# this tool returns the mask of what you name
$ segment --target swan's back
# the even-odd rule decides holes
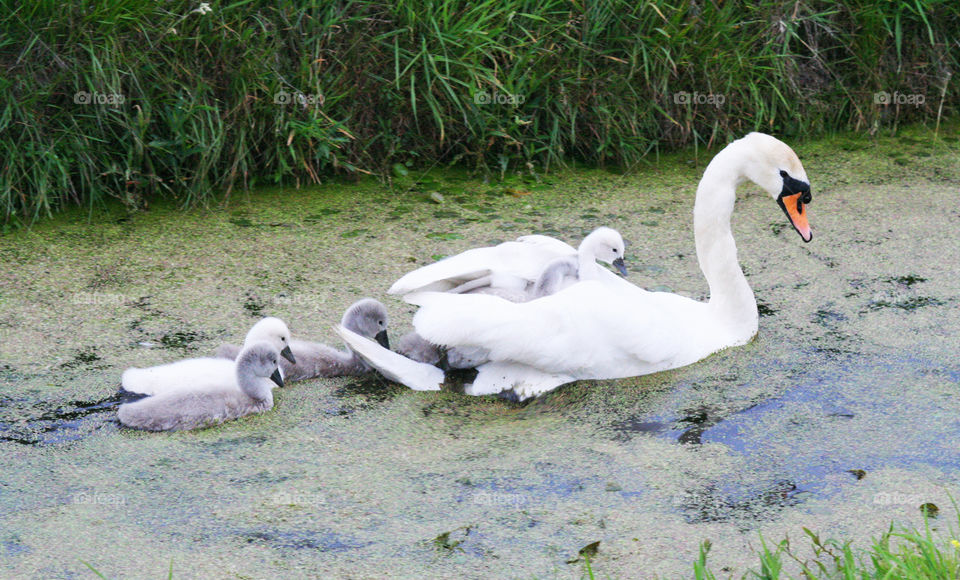
[[[173,363],[145,368],[129,368],[122,374],[122,386],[124,390],[138,394],[153,395],[180,390],[186,386],[193,389],[220,384],[223,376],[231,374],[234,368],[233,360],[212,357],[181,360]]]
[[[688,319],[709,320],[708,305],[669,293],[649,292],[631,285],[608,284],[598,281],[582,281],[550,296],[517,304],[482,295],[452,295],[441,293],[423,293],[408,297],[409,302],[422,306],[414,318],[414,327],[426,339],[439,345],[482,348],[489,351],[491,360],[522,364],[578,378],[614,378],[644,374],[672,368],[702,358],[702,340],[695,332],[677,341],[676,328],[685,326]],[[705,329],[702,323],[694,328]]]

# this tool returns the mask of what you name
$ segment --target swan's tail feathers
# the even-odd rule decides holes
[[[366,362],[388,379],[402,384],[412,389],[420,391],[439,391],[445,379],[443,371],[431,365],[414,361],[384,348],[374,341],[359,335],[339,325],[333,328],[352,350]]]
[[[532,398],[554,389],[563,384],[577,380],[567,375],[545,372],[525,365],[506,362],[491,362],[478,367],[478,374],[472,385],[464,389],[466,394],[475,396],[495,394],[512,390],[520,401]]]

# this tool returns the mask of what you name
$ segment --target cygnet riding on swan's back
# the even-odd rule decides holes
[[[207,376],[205,384],[195,385],[188,379],[170,386],[159,394],[121,405],[118,410],[118,417],[121,423],[129,427],[153,431],[186,430],[208,427],[247,415],[266,411],[273,407],[272,389],[274,385],[283,386],[278,367],[279,352],[270,343],[260,342],[245,347],[238,357],[236,362],[220,360],[227,363],[229,368],[221,367],[221,374],[215,377]]]
[[[598,279],[602,268],[597,264],[597,260],[614,265],[623,276],[627,275],[624,259],[625,245],[619,232],[607,227],[599,227],[584,238],[575,254],[554,258],[545,265],[537,277],[531,280],[519,275],[496,270],[453,288],[448,292],[489,294],[514,302],[524,302],[552,294],[580,280]],[[422,338],[414,331],[401,337],[396,351],[413,360],[429,364],[438,364],[442,359],[449,368],[472,368],[486,360],[486,352],[482,349],[450,349],[446,351]],[[539,238],[554,242],[551,238],[540,236],[525,236],[514,242],[508,242],[493,249],[510,248],[525,243],[537,243]],[[475,265],[462,265],[461,270],[474,269]],[[443,264],[443,269],[447,272],[453,271],[449,264]],[[548,249],[551,244],[540,244]]]
[[[708,165],[698,187],[694,209],[694,229],[698,261],[711,290],[709,302],[701,302],[670,293],[646,291],[604,270],[600,279],[578,283],[550,296],[516,305],[490,296],[421,291],[405,296],[406,300],[421,307],[414,319],[415,330],[429,342],[449,347],[482,348],[489,352],[488,361],[478,367],[478,376],[467,392],[478,395],[511,390],[520,400],[535,396],[564,383],[582,379],[610,379],[646,374],[688,365],[722,349],[747,343],[758,331],[758,316],[755,297],[738,263],[730,222],[739,183],[751,180],[774,198],[805,243],[813,239],[805,205],[811,202],[810,182],[794,150],[772,136],[753,133],[726,146]],[[388,357],[379,361],[375,343],[357,341],[365,357],[406,385],[405,373],[415,370]],[[444,289],[448,276],[431,277],[423,274],[430,266],[405,275],[400,281],[415,279],[417,284],[403,284],[399,291]],[[427,386],[417,374],[409,386],[422,389]],[[496,269],[500,264],[490,264],[485,269]]]
[[[224,359],[212,358],[195,358],[147,368],[129,368],[122,374],[122,388],[129,392],[150,395],[158,394],[174,385],[180,384],[185,380],[198,387],[208,383],[207,377],[215,384],[220,380],[225,370],[233,369],[232,365],[224,366]],[[260,319],[247,333],[244,342],[244,347],[260,342],[265,342],[271,345],[288,361],[295,364],[296,360],[290,349],[290,331],[282,320],[272,317]]]
[[[297,363],[289,363],[284,360],[279,361],[285,382],[296,381],[319,377],[353,376],[367,373],[372,369],[351,350],[341,351],[320,343],[294,340],[289,344]],[[345,312],[341,321],[342,326],[361,336],[374,339],[386,349],[390,348],[387,332],[388,318],[385,307],[378,301],[371,298],[364,298],[351,305]],[[235,358],[240,349],[236,345],[224,344],[217,350],[217,357],[229,359]]]
[[[597,260],[612,264],[625,276],[626,270],[623,260],[624,244],[621,235],[611,228],[601,227],[587,235],[576,250],[564,242],[542,235],[530,235],[521,237],[516,241],[503,243],[493,247],[471,249],[408,273],[392,285],[387,293],[400,294],[430,290],[457,293],[464,293],[485,287],[504,288],[525,291],[535,284],[551,261],[560,258],[572,258],[577,261],[579,280],[601,279],[603,269],[596,264]]]
[[[498,295],[514,302],[521,302],[551,294],[576,281],[598,279],[602,268],[597,264],[597,260],[613,265],[623,276],[627,275],[624,259],[624,241],[617,231],[607,227],[600,227],[585,237],[574,254],[565,253],[539,263],[539,269],[527,267],[526,263],[514,269],[492,269],[490,274],[480,276],[449,290],[452,294],[472,292]],[[508,252],[516,248],[518,244],[532,243],[542,255],[551,252],[552,244],[539,244],[538,236],[524,236],[513,242],[508,242],[497,246],[497,250]],[[449,269],[453,264],[441,264],[447,260],[441,261],[416,271],[422,273],[434,265],[437,271]],[[467,252],[447,259],[459,261]],[[463,264],[463,270],[475,268],[475,264]],[[390,291],[403,286],[403,277]],[[534,270],[538,273],[532,278],[526,275]],[[513,291],[507,294],[500,294],[500,289]]]

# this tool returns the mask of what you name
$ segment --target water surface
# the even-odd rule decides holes
[[[702,298],[707,290],[697,266],[691,228],[693,193],[707,157],[676,156],[624,174],[591,169],[490,183],[461,172],[432,172],[421,184],[335,183],[313,188],[264,190],[223,207],[180,212],[160,206],[136,215],[107,209],[88,223],[83,215],[66,215],[0,239],[0,576],[71,578],[89,576],[84,560],[109,577],[161,577],[173,563],[175,577],[263,577],[316,575],[470,577],[493,572],[519,577],[580,577],[584,569],[577,552],[598,541],[593,569],[602,577],[689,577],[700,541],[711,539],[713,568],[738,575],[754,562],[759,538],[802,538],[802,527],[859,542],[885,531],[891,522],[921,526],[920,504],[939,505],[938,530],[956,518],[946,492],[958,489],[960,420],[958,187],[960,180],[959,140],[918,131],[901,140],[846,137],[796,146],[813,183],[815,241],[803,245],[774,202],[749,187],[742,188],[733,222],[742,264],[762,306],[758,339],[685,368],[640,378],[570,384],[526,405],[450,392],[420,393],[372,377],[307,381],[277,392],[277,408],[266,414],[194,433],[154,434],[119,429],[114,419],[121,370],[211,353],[221,341],[238,341],[259,315],[282,316],[297,336],[334,342],[331,326],[359,296],[376,296],[389,306],[395,337],[408,330],[412,307],[384,294],[390,283],[408,270],[465,249],[538,231],[575,242],[599,224],[618,228],[627,240],[631,281]]]

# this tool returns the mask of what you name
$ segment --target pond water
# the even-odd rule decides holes
[[[404,272],[449,254],[538,231],[574,242],[600,224],[618,228],[626,239],[631,281],[700,298],[707,292],[692,245],[693,191],[709,156],[673,155],[634,171],[570,170],[535,179],[518,175],[490,183],[450,169],[387,185],[371,181],[333,183],[306,189],[264,189],[220,207],[181,212],[163,206],[129,216],[117,208],[63,215],[0,240],[0,577],[89,578],[86,562],[109,577],[176,577],[295,577],[309,575],[471,577],[492,573],[514,577],[580,577],[585,573],[580,550],[596,542],[592,566],[598,577],[688,577],[701,540],[710,539],[713,570],[738,575],[755,563],[760,540],[802,539],[804,527],[861,545],[893,524],[923,526],[920,504],[936,503],[935,534],[958,520],[949,496],[960,497],[960,313],[959,243],[960,139],[915,129],[893,138],[843,137],[796,145],[813,185],[814,242],[804,245],[771,200],[743,186],[733,222],[741,261],[761,305],[760,333],[754,341],[684,368],[639,378],[569,384],[527,404],[441,392],[415,392],[373,377],[305,381],[278,391],[274,411],[195,433],[153,434],[120,429],[115,419],[121,370],[210,353],[223,341],[238,341],[259,315],[281,316],[296,336],[336,343],[331,327],[354,299],[372,295],[388,305],[394,337],[408,331],[413,308],[384,292]]]

